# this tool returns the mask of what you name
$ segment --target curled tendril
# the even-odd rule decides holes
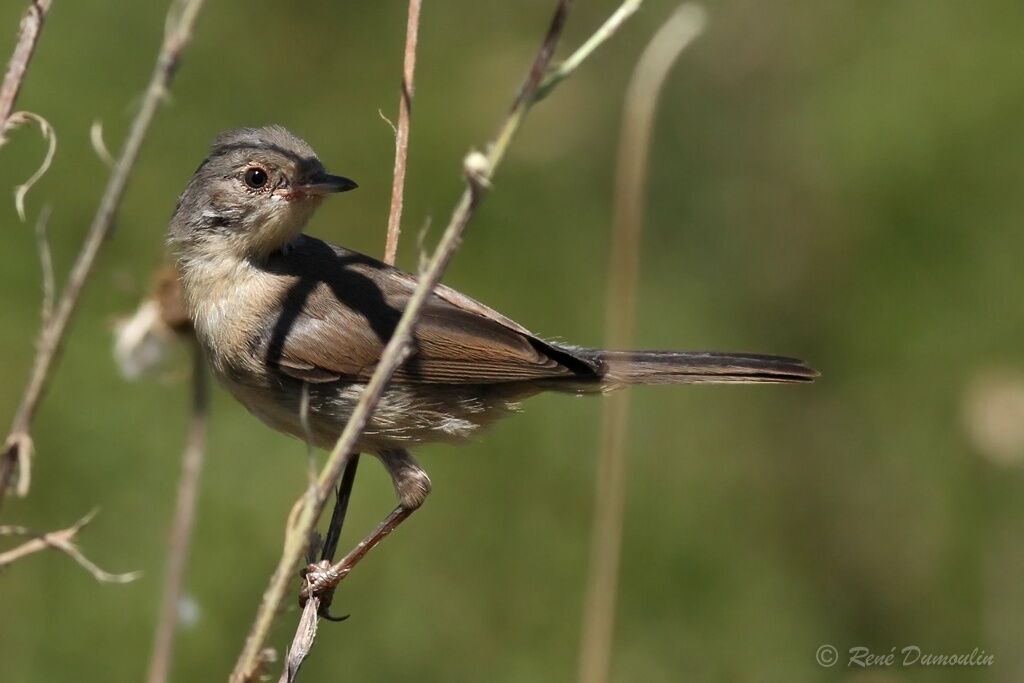
[[[49,169],[56,151],[57,143],[57,137],[54,129],[46,119],[39,115],[32,112],[23,111],[14,113],[10,116],[0,131],[0,146],[5,142],[8,133],[23,125],[34,123],[39,127],[41,134],[48,144],[48,149],[40,166],[25,183],[15,187],[15,206],[20,219],[23,223],[26,219],[24,204],[26,194],[34,185]]]

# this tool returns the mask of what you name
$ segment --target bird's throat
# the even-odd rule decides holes
[[[252,223],[240,237],[244,256],[258,260],[265,260],[270,254],[283,248],[301,233],[320,203],[319,198],[307,198],[296,200],[290,200],[284,197],[274,196],[272,204],[267,210],[252,218]]]

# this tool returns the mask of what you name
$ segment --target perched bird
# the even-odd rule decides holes
[[[370,377],[417,283],[415,277],[375,259],[303,234],[303,228],[326,195],[355,189],[354,181],[328,174],[310,145],[280,126],[236,129],[220,135],[180,196],[169,230],[169,243],[177,258],[187,312],[216,377],[239,401],[268,426],[327,449],[334,445]],[[809,382],[818,374],[799,359],[742,353],[667,351],[612,351],[578,347],[542,339],[510,319],[449,287],[439,285],[426,305],[415,334],[413,354],[396,373],[358,444],[359,451],[375,453],[390,473],[402,508],[409,512],[421,505],[430,490],[430,480],[406,449],[423,442],[462,442],[515,408],[522,399],[545,390],[591,394],[629,384]]]

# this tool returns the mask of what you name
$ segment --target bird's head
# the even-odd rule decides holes
[[[279,125],[259,128],[241,128],[222,133],[214,141],[210,154],[197,170],[179,199],[169,230],[169,242],[180,252],[205,246],[231,250],[236,257],[260,259],[283,247],[300,233],[315,210],[328,194],[347,191],[357,187],[356,183],[344,177],[329,175],[313,150],[306,142]]]

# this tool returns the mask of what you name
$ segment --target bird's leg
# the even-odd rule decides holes
[[[352,453],[343,471],[342,480],[337,489],[335,505],[323,545],[320,560],[325,560],[329,563],[333,562],[344,523],[355,477],[359,462],[360,453]]]
[[[413,511],[422,505],[431,490],[430,478],[406,449],[389,449],[380,451],[377,455],[391,476],[401,508]]]
[[[377,453],[379,458],[391,475],[400,504],[367,536],[352,550],[336,564],[324,567],[322,563],[307,566],[306,585],[300,593],[300,601],[303,605],[310,596],[323,594],[334,589],[337,585],[365,555],[410,516],[425,500],[431,489],[430,479],[407,450],[401,449],[390,449]]]

